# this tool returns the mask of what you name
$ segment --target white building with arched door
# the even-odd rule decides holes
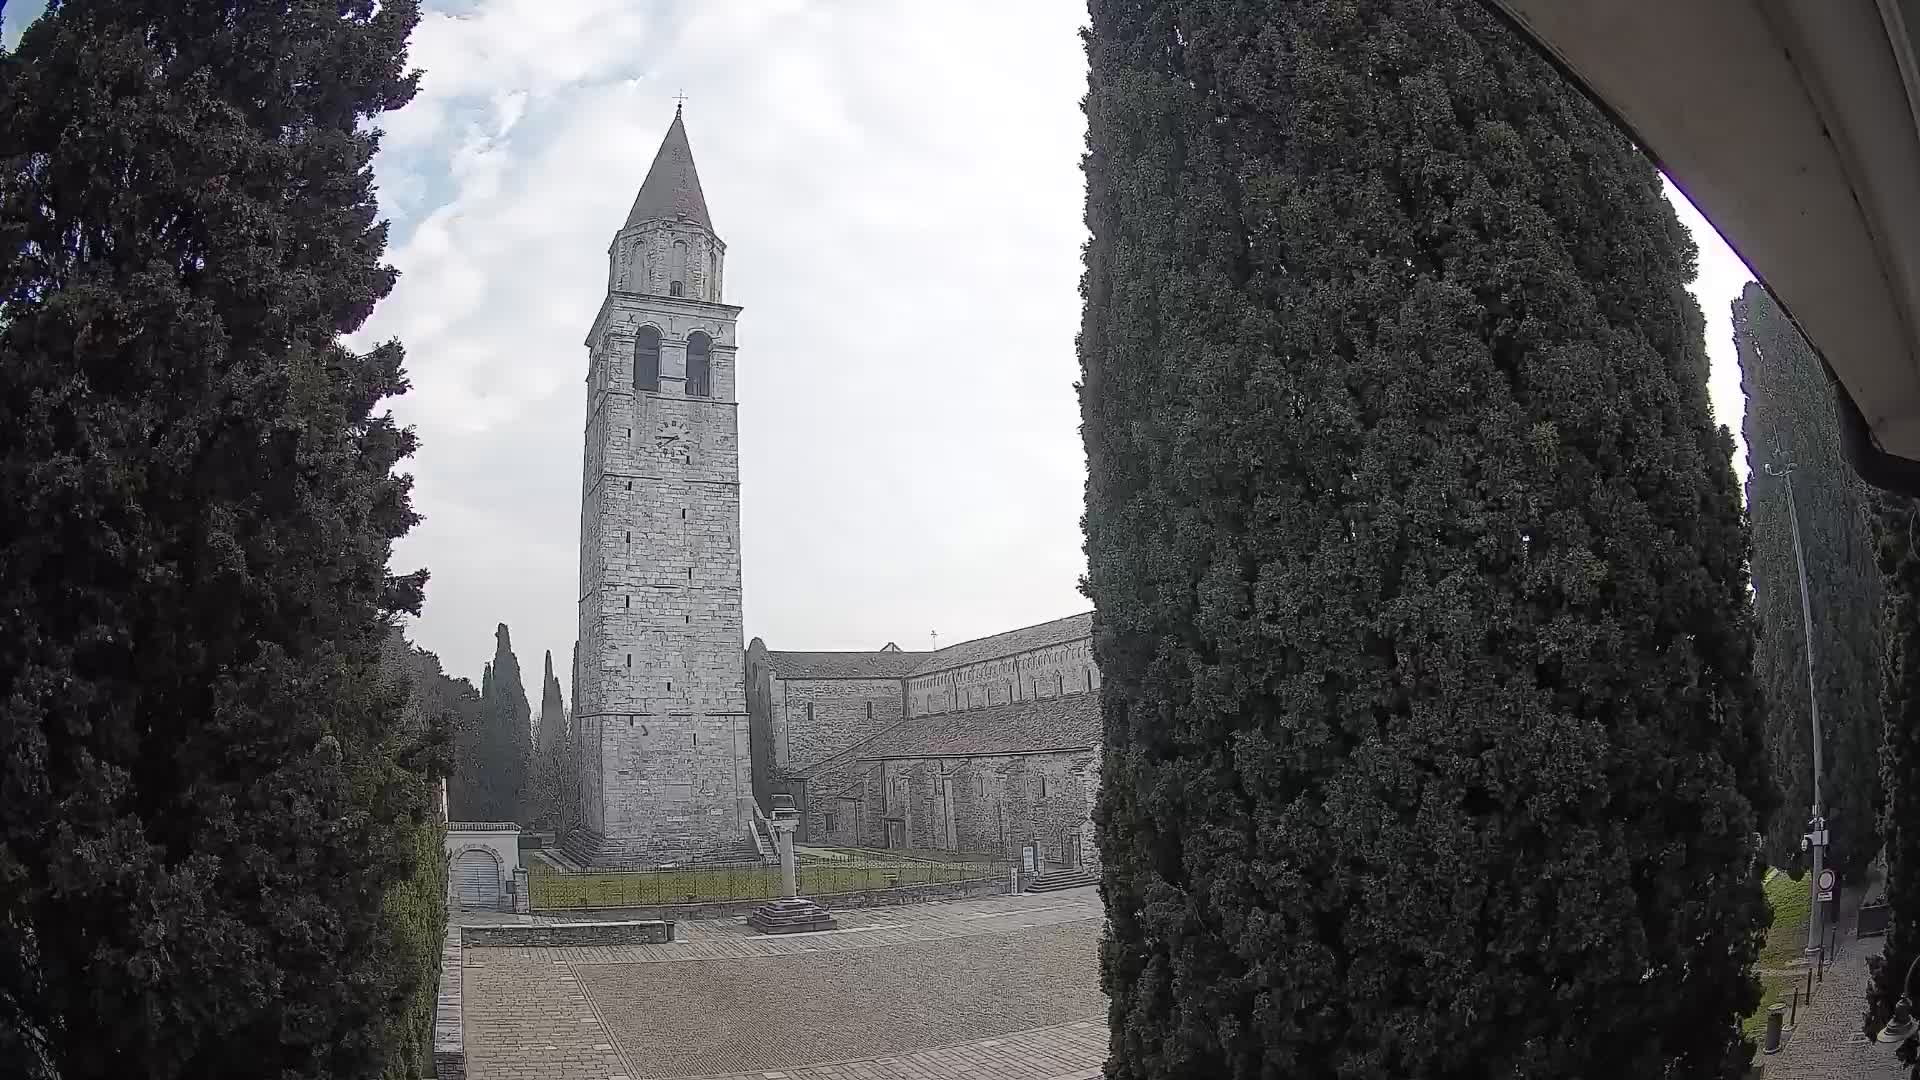
[[[515,872],[520,867],[518,843],[520,828],[513,822],[450,822],[447,827],[446,844],[449,886],[448,904],[451,910],[514,910],[513,895]]]

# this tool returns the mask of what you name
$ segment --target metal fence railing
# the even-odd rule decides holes
[[[778,864],[758,862],[698,863],[648,870],[567,872],[537,860],[529,868],[529,901],[534,910],[646,907],[777,898],[781,893],[781,874]],[[945,851],[908,853],[859,849],[811,849],[795,861],[800,894],[815,898],[919,886],[1007,880],[1010,866],[1007,861]]]

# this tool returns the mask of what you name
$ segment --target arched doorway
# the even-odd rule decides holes
[[[469,848],[459,853],[452,868],[453,887],[457,906],[464,910],[499,910],[501,895],[501,869],[498,857],[486,848]]]

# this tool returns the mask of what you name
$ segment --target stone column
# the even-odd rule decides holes
[[[783,934],[833,929],[838,926],[831,914],[812,900],[799,896],[794,844],[799,815],[788,796],[775,796],[770,823],[780,860],[782,896],[763,905],[748,916],[749,925],[762,933]]]
[[[798,898],[797,876],[794,849],[795,824],[790,820],[782,820],[776,819],[772,826],[775,835],[780,861],[783,898]]]

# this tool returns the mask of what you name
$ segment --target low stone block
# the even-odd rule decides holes
[[[469,947],[548,947],[659,944],[675,941],[676,922],[669,920],[608,921],[491,925],[470,925],[461,928],[462,944]]]
[[[772,901],[751,912],[747,920],[749,925],[763,934],[786,934],[836,929],[837,923],[830,913],[809,898],[786,898]]]
[[[442,965],[433,1036],[433,1045],[435,1076],[440,1080],[465,1080],[466,1070],[461,994],[461,936],[457,931],[449,934],[443,947]]]

